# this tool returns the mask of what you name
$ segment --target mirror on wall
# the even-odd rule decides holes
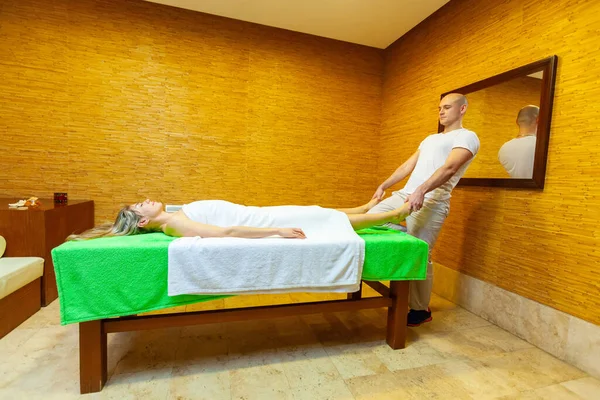
[[[551,119],[557,61],[557,57],[553,56],[442,94],[441,98],[452,91],[466,95],[468,102],[468,108],[463,120],[463,126],[477,134],[481,143],[479,152],[458,184],[462,186],[488,186],[534,188],[544,188],[546,161]],[[439,133],[444,129],[439,125]]]

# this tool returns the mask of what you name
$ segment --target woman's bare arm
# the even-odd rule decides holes
[[[228,237],[251,238],[261,238],[276,235],[288,238],[300,238],[302,239],[306,237],[303,231],[298,228],[258,228],[242,226],[224,227],[220,227],[200,223],[190,220],[185,214],[177,212],[162,228],[163,232],[169,236],[180,237],[192,237],[196,236],[205,237]]]

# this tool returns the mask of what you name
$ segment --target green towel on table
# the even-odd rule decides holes
[[[168,258],[168,244],[177,238],[158,233],[123,237],[116,237],[64,243],[52,250],[61,310],[61,323],[66,324],[111,317],[130,315],[165,308],[228,297],[209,295],[185,295],[169,297],[167,293]],[[362,279],[369,280],[423,280],[426,276],[428,245],[424,242],[404,233],[384,228],[371,228],[357,232],[365,241],[365,260]]]

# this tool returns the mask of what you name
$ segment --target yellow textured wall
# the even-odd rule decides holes
[[[510,178],[510,176],[502,166],[498,159],[498,152],[504,143],[516,137],[519,131],[516,121],[519,110],[526,105],[540,105],[541,80],[525,76],[518,78],[471,93],[467,95],[469,105],[463,121],[463,126],[477,133],[481,144],[477,156],[465,173],[464,177],[482,178]]]
[[[69,198],[96,200],[96,222],[112,219],[121,204],[148,197],[176,204],[200,199],[217,198],[254,205],[295,204],[319,204],[327,206],[351,206],[369,199],[375,189],[381,112],[383,50],[370,48],[139,1],[105,0],[3,0],[0,4],[0,111],[0,195],[49,197],[55,191],[68,192]]]
[[[600,122],[597,117],[600,92],[600,40],[600,2],[592,0],[575,2],[564,0],[515,0],[498,2],[471,0],[453,0],[386,50],[382,120],[382,157],[379,170],[380,179],[387,177],[400,162],[411,154],[426,134],[435,132],[439,94],[555,54],[559,57],[558,71],[547,167],[546,186],[543,191],[488,188],[457,188],[453,194],[450,213],[434,251],[434,261],[597,324],[600,320],[600,178],[597,165],[600,154]]]

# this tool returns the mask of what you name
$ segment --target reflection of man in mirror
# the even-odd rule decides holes
[[[381,200],[386,189],[410,176],[404,188],[398,191],[372,208],[369,212],[381,212],[398,208],[408,201],[412,212],[406,219],[406,233],[421,239],[429,244],[429,256],[426,281],[410,281],[410,292],[408,322],[408,326],[417,326],[432,319],[429,304],[432,290],[433,270],[431,259],[431,251],[449,211],[451,192],[456,185],[479,150],[480,142],[475,133],[462,127],[462,121],[468,105],[465,95],[453,93],[445,96],[439,103],[439,121],[444,127],[443,132],[429,135],[420,144],[417,151],[378,187],[373,197]],[[390,226],[394,228],[402,228],[399,226]]]
[[[517,137],[505,143],[500,149],[498,155],[498,159],[508,173],[513,178],[532,178],[535,154],[537,126],[538,126],[539,107],[532,105],[524,106],[519,112],[516,121],[519,128],[519,133]]]

